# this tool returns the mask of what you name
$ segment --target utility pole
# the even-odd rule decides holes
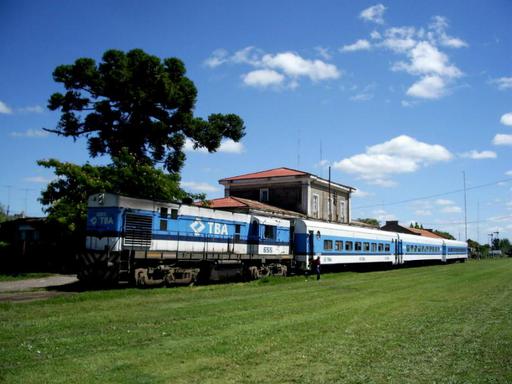
[[[331,222],[332,216],[332,207],[331,188],[331,166],[329,166],[328,169],[328,221]]]
[[[468,239],[467,234],[467,213],[466,194],[466,184],[465,171],[463,171],[463,176],[464,194],[464,214],[465,232],[465,241],[467,242]]]
[[[480,216],[479,203],[479,199],[477,202],[477,224],[476,222],[477,226],[477,241],[480,245],[479,238],[479,224]]]
[[[11,189],[14,187],[11,185],[4,185],[3,187],[7,189],[7,202],[6,213],[8,217],[10,213],[10,207]]]

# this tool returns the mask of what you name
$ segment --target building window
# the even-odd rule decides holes
[[[264,238],[267,239],[275,239],[276,237],[276,226],[266,225],[264,227]]]
[[[263,202],[268,202],[269,200],[269,190],[268,188],[264,188],[259,190],[260,196],[260,201]]]
[[[332,250],[333,244],[332,240],[324,240],[324,249],[327,250]]]
[[[319,210],[319,195],[317,194],[313,194],[312,197],[312,215],[314,218],[318,218]]]
[[[335,244],[335,249],[338,251],[342,251],[343,249],[343,242],[341,241],[336,241]]]
[[[345,222],[345,201],[340,199],[339,204],[339,221],[341,222]]]
[[[327,200],[326,198],[326,208],[327,218],[330,222],[332,219],[332,198],[328,198]]]

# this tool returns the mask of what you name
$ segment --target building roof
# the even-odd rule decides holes
[[[224,184],[224,183],[242,180],[249,180],[269,178],[287,177],[294,176],[304,176],[309,177],[317,181],[324,183],[328,183],[328,180],[324,179],[320,177],[310,173],[289,168],[285,167],[281,167],[268,170],[235,176],[226,178],[219,180],[219,183]],[[331,181],[331,185],[341,187],[341,188],[350,190],[351,191],[356,188],[345,185]]]
[[[263,171],[235,176],[222,179],[219,181],[229,181],[236,180],[253,179],[274,177],[297,176],[303,176],[308,175],[308,173],[288,168],[282,167]]]
[[[250,209],[275,213],[288,216],[299,217],[305,216],[296,212],[287,210],[267,204],[258,201],[232,196],[227,197],[208,200],[208,208],[219,209],[235,208]],[[201,205],[201,203],[194,203],[197,205]]]
[[[407,229],[415,234],[426,237],[437,238],[444,238],[444,237],[432,232],[428,230],[415,228],[407,228]]]

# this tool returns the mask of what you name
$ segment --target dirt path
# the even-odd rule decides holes
[[[0,282],[0,302],[5,301],[13,302],[38,300],[45,299],[52,297],[73,294],[73,292],[69,292],[56,290],[50,290],[34,291],[34,289],[49,288],[64,286],[78,282],[76,275],[54,275],[49,277],[12,281]]]

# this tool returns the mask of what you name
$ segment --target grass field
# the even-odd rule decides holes
[[[512,383],[512,259],[502,259],[362,273],[350,272],[323,275],[321,282],[296,277],[246,283],[169,289],[93,291],[39,302],[0,305],[0,382],[17,383],[268,383]]]

